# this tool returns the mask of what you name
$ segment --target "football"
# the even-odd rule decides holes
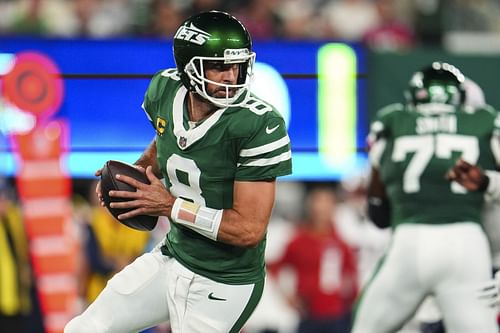
[[[118,220],[117,216],[128,211],[124,209],[111,208],[110,204],[113,200],[114,202],[127,201],[127,199],[117,198],[112,198],[108,195],[110,190],[129,191],[137,191],[134,187],[124,182],[122,182],[116,179],[117,174],[128,176],[148,185],[150,183],[146,176],[141,170],[128,163],[114,160],[108,160],[105,164],[102,170],[101,179],[101,191],[104,203],[111,214],[121,223],[133,229],[144,231],[149,231],[155,228],[159,217],[146,215],[140,215],[124,220]]]

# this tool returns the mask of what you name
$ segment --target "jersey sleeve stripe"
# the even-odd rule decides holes
[[[240,152],[240,156],[243,157],[248,157],[255,156],[270,152],[282,147],[290,143],[290,140],[288,136],[286,136],[278,140],[261,146],[256,147],[247,149],[242,149]]]
[[[270,158],[265,158],[252,160],[244,163],[239,163],[238,166],[267,166],[282,163],[280,162],[286,161],[291,159],[291,153],[289,150],[277,156]]]

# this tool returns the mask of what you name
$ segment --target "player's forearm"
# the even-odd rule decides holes
[[[258,245],[264,238],[271,215],[275,198],[275,192],[276,182],[273,178],[269,180],[257,181],[253,182],[249,181],[239,181],[235,182],[233,194],[234,198],[232,208],[224,210],[223,218],[219,232],[218,240],[230,244],[243,247],[253,247]]]
[[[269,219],[270,213],[266,214],[261,212],[247,213],[243,214],[234,209],[229,209],[219,210],[206,207],[178,198],[174,202],[170,216],[173,222],[183,225],[208,238],[217,241],[241,247],[250,247],[257,246],[264,236]]]
[[[274,180],[268,181],[241,181],[235,182],[233,194],[234,198],[232,208],[221,210],[210,208],[178,198],[175,201],[170,216],[174,223],[180,223],[210,239],[241,247],[252,247],[258,245],[263,238],[270,218],[274,202],[275,184]]]
[[[237,246],[244,247],[256,247],[264,237],[267,224],[270,218],[256,215],[252,216],[244,216],[232,209],[228,209],[224,211],[222,220],[218,234],[218,241]]]
[[[161,178],[159,179],[163,178],[160,171],[157,160],[157,155],[156,140],[153,140],[144,151],[142,155],[140,157],[134,164],[140,166],[144,168],[151,165],[153,169],[153,173],[154,173],[156,177]]]

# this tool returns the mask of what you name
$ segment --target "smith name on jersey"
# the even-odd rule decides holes
[[[252,95],[242,106],[222,108],[214,112],[210,117],[199,123],[191,123],[188,118],[186,99],[188,91],[182,84],[176,70],[170,69],[158,73],[153,77],[145,96],[143,107],[157,132],[156,143],[158,154],[158,162],[167,187],[173,195],[215,209],[225,209],[232,208],[233,201],[233,187],[235,181],[249,181],[268,180],[291,173],[291,157],[290,142],[283,118],[273,107]],[[180,262],[195,272],[220,282],[242,284],[257,282],[264,277],[264,260],[265,238],[256,248],[242,248],[210,240],[179,224],[171,223],[171,229],[167,236],[164,253],[173,256]]]
[[[378,168],[391,204],[391,218],[393,226],[403,223],[415,223],[438,224],[462,221],[480,222],[480,209],[483,202],[483,193],[469,192],[457,183],[446,180],[445,175],[460,157],[472,164],[476,164],[485,169],[494,169],[500,160],[499,137],[500,120],[497,116],[497,112],[489,107],[476,109],[466,108],[459,108],[449,105],[429,104],[427,109],[417,111],[398,104],[392,104],[380,110],[371,126],[369,140],[372,144],[370,159],[373,166]]]

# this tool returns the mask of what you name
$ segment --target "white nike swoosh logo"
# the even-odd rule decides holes
[[[265,130],[267,134],[270,134],[274,132],[280,125],[276,125],[276,126],[270,129],[271,128],[267,127],[266,128]]]

